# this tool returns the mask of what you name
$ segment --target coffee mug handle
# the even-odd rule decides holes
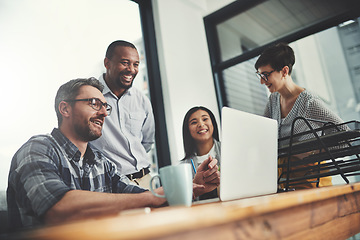
[[[157,176],[153,176],[150,181],[150,189],[151,193],[157,197],[161,198],[165,198],[165,195],[160,195],[155,192],[153,188],[153,181],[156,177],[157,178],[161,181],[160,177],[158,176],[160,175],[155,175]]]

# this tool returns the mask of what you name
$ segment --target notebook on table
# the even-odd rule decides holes
[[[221,174],[220,181],[220,200],[224,201],[270,194],[277,192],[277,161],[278,139],[277,121],[275,120],[233,109],[226,107],[222,108],[221,157],[220,170]]]

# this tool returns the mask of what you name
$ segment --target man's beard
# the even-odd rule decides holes
[[[133,78],[130,85],[127,85],[123,84],[121,77],[122,76],[119,76],[116,82],[117,86],[122,89],[128,89],[132,87],[134,80],[136,76],[137,75],[133,76]]]
[[[90,124],[88,124],[84,126],[80,125],[81,124],[76,124],[74,127],[74,129],[76,133],[79,137],[83,141],[89,142],[97,139],[102,135],[101,131],[100,134],[96,134],[90,127]]]
[[[130,85],[125,85],[120,81],[118,81],[118,85],[117,83],[118,87],[120,87],[122,89],[128,89],[132,87],[133,83],[133,80]]]

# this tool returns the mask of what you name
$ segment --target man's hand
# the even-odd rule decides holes
[[[195,196],[199,196],[203,194],[211,191],[215,189],[219,186],[220,182],[220,172],[218,171],[217,160],[209,156],[209,158],[204,161],[198,168],[194,178],[193,180],[194,186],[193,190]],[[195,185],[201,185],[204,187],[197,186]]]
[[[141,194],[147,195],[148,199],[149,197],[150,207],[157,207],[164,206],[165,203],[166,205],[166,198],[161,198],[157,197],[150,192],[151,191],[147,191]],[[154,192],[160,195],[165,195],[163,188],[164,187],[160,187],[156,189],[154,189]]]

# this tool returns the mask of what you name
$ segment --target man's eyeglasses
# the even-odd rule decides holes
[[[63,101],[69,102],[84,101],[88,101],[90,105],[94,110],[99,111],[101,110],[102,106],[104,106],[106,110],[108,115],[110,115],[112,110],[112,106],[107,103],[103,103],[100,99],[96,98],[90,98],[86,99],[81,99],[65,100]]]
[[[268,78],[271,74],[272,73],[276,70],[272,70],[271,72],[266,73],[262,73],[256,72],[256,74],[260,81],[262,78],[266,83],[268,80]]]

